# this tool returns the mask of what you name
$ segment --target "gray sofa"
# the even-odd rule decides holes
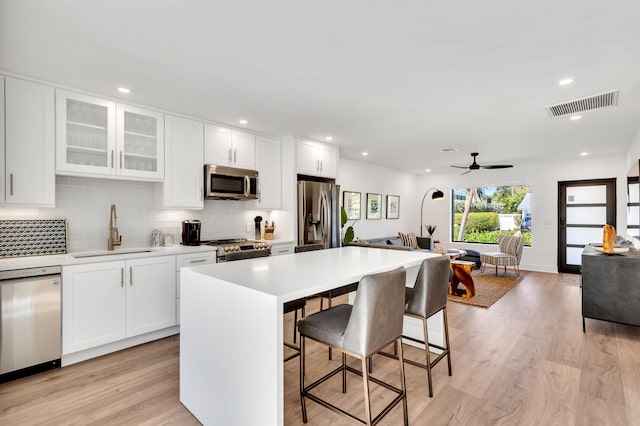
[[[428,252],[433,249],[433,240],[429,237],[417,237],[417,241],[420,248],[418,249],[402,245],[402,242],[398,236],[394,236],[392,237],[376,238],[364,240],[360,240],[349,243],[348,245],[360,246],[386,249],[403,250],[409,251],[414,250],[418,250]]]

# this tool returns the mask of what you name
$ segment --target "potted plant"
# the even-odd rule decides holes
[[[437,225],[427,224],[425,225],[426,231],[429,237],[433,238],[433,234],[435,231],[437,227]]]

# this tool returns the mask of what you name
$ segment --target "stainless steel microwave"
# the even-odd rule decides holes
[[[206,199],[245,200],[258,199],[258,172],[255,170],[242,169],[215,165],[204,165],[205,193],[204,195]]]

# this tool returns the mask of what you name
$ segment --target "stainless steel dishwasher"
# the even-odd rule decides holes
[[[0,271],[0,383],[60,366],[61,350],[61,268],[57,266]]]

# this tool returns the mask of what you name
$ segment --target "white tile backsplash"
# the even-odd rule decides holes
[[[181,242],[181,221],[187,219],[198,219],[202,221],[202,240],[239,237],[254,238],[253,227],[251,232],[246,232],[246,223],[254,224],[254,216],[262,216],[263,220],[276,220],[276,239],[292,239],[291,221],[293,215],[289,212],[279,211],[256,210],[256,201],[233,201],[217,200],[205,201],[205,210],[163,210],[157,208],[155,183],[93,178],[56,176],[56,207],[52,209],[20,208],[0,208],[0,219],[54,219],[62,218],[68,220],[70,252],[107,249],[110,205],[117,204],[117,224],[121,235],[123,248],[149,246],[153,229],[159,229],[164,233],[173,233],[175,243]]]

